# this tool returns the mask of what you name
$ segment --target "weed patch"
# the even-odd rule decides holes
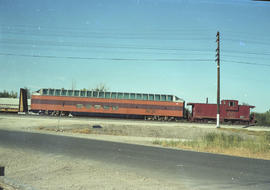
[[[237,156],[241,156],[255,158],[270,159],[270,133],[266,132],[260,135],[256,136],[252,138],[244,138],[238,134],[234,134],[216,133],[212,132],[205,135],[201,138],[197,140],[185,141],[170,141],[162,140],[164,141],[156,140],[152,143],[166,147],[172,147],[192,150],[204,152],[218,153],[232,155]]]

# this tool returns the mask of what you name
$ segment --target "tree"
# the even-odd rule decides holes
[[[108,86],[107,88],[105,84],[101,83],[99,84],[94,88],[91,90],[96,91],[98,91],[105,92],[109,90]]]
[[[11,90],[10,95],[12,98],[17,98],[18,97],[18,93],[13,91],[12,92]]]
[[[3,98],[17,98],[18,97],[18,93],[13,91],[9,92],[5,90],[2,92],[0,92],[0,97]]]
[[[270,110],[269,110],[264,113],[256,113],[256,112],[254,113],[255,117],[256,122],[257,120],[257,125],[264,126],[270,126]]]

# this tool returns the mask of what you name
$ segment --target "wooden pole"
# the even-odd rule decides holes
[[[217,124],[216,122],[217,128],[220,128],[220,35],[218,30],[216,37],[217,37],[216,43],[217,41],[217,47],[216,52],[217,50],[217,56],[216,54],[217,58],[216,60],[217,62]]]

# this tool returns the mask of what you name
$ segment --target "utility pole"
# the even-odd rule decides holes
[[[217,37],[216,43],[217,42],[216,56],[217,58],[216,57],[217,67],[217,124],[216,122],[217,128],[220,128],[220,35],[218,30],[216,37]]]

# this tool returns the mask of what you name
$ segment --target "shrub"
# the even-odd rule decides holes
[[[266,126],[270,126],[270,110],[266,111],[268,112],[262,113],[254,113],[256,121],[257,121],[257,125]]]

